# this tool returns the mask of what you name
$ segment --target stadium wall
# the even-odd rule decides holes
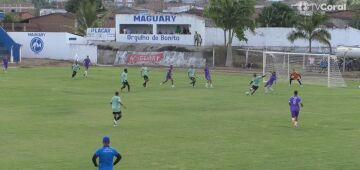
[[[238,46],[258,48],[284,47],[288,47],[290,48],[295,47],[304,48],[308,47],[308,41],[304,40],[297,40],[293,43],[287,40],[287,36],[294,28],[257,28],[254,33],[247,31],[245,36],[248,38],[248,42],[240,42],[236,37],[233,42],[233,46]],[[350,46],[359,45],[360,34],[360,30],[358,30],[350,27],[345,29],[328,29],[332,37],[331,42],[332,49],[336,49],[336,47],[341,45],[346,46]],[[205,33],[207,35],[208,35],[205,39],[205,46],[218,46],[224,44],[224,33],[222,29],[218,28],[211,27],[207,27]],[[312,45],[314,48],[318,48],[327,46],[314,41]]]
[[[88,55],[93,63],[97,63],[97,46],[91,45],[88,44],[85,38],[72,34],[68,33],[46,32],[9,32],[8,34],[17,42],[22,45],[22,49],[21,53],[23,58],[41,58],[61,60],[79,60],[81,61]]]

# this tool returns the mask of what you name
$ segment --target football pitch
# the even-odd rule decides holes
[[[101,140],[104,135],[109,135],[111,139],[111,146],[116,148],[124,157],[114,169],[135,170],[287,170],[291,169],[302,170],[341,170],[360,169],[360,112],[359,108],[360,90],[355,82],[348,82],[348,88],[330,88],[306,85],[301,89],[296,83],[290,88],[285,82],[276,84],[274,93],[265,95],[262,87],[253,97],[245,95],[251,75],[236,73],[213,72],[214,89],[204,87],[205,82],[201,70],[197,70],[198,83],[196,88],[191,87],[185,71],[175,69],[174,74],[176,88],[171,88],[170,84],[158,85],[165,77],[165,69],[150,69],[150,82],[147,89],[143,88],[139,68],[129,68],[129,81],[132,89],[130,93],[124,92],[119,95],[128,109],[123,109],[123,116],[118,127],[113,127],[110,100],[116,90],[120,90],[120,74],[123,69],[118,67],[100,68],[90,68],[89,78],[85,79],[80,74],[76,80],[71,80],[71,69],[63,67],[47,67],[42,68],[11,68],[7,74],[0,72],[0,169],[7,170],[83,170],[96,169],[91,162],[91,158],[97,148],[102,146]],[[304,106],[300,114],[300,128],[296,129],[291,127],[288,99],[296,88],[303,100]]]

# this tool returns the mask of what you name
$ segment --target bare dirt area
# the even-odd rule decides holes
[[[23,68],[44,67],[69,67],[74,62],[70,61],[63,60],[43,59],[35,59],[23,58],[21,62],[22,63],[12,64],[10,66]],[[216,67],[211,69],[218,71],[216,72],[236,73],[248,74],[257,73],[262,73],[262,69],[247,69],[232,67]],[[351,72],[346,72],[342,73],[343,77],[347,79],[354,80],[355,78],[355,80],[360,78],[360,71],[355,71]],[[136,66],[129,66],[132,67],[138,67]],[[98,65],[96,66],[100,66],[102,65]],[[121,66],[119,67],[123,67],[125,66]],[[162,67],[158,67],[156,68],[160,68]]]
[[[12,65],[17,67],[24,68],[41,67],[60,67],[69,66],[73,63],[71,61],[61,60],[43,59],[34,59],[22,58],[22,59],[21,63],[14,64]]]

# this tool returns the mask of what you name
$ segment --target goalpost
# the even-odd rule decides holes
[[[330,87],[347,87],[346,83],[343,78],[340,70],[338,61],[337,57],[332,55],[326,54],[298,53],[276,52],[272,51],[263,51],[263,74],[269,73],[274,71],[277,72],[278,80],[289,81],[289,76],[293,69],[297,70],[302,75],[302,79],[304,84],[309,84],[322,85]]]

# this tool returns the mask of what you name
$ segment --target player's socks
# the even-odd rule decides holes
[[[117,122],[115,118],[114,117],[113,123],[114,121],[114,127],[117,126]]]
[[[298,122],[296,120],[294,123],[294,127],[297,128],[298,126]]]

